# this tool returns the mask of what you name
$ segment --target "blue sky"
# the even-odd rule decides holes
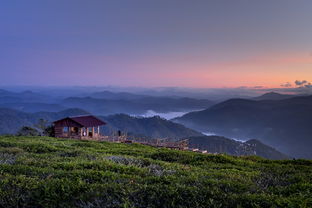
[[[188,1],[182,0],[132,1],[89,1],[73,0],[61,1],[57,0],[49,1],[17,1],[11,0],[1,3],[0,12],[0,68],[3,76],[2,85],[106,85],[139,86],[226,87],[251,86],[265,86],[272,87],[295,80],[312,80],[312,11],[312,1],[304,0],[270,0],[253,1],[243,0]]]

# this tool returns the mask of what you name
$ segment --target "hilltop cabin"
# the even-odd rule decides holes
[[[102,126],[106,124],[105,122],[91,115],[87,116],[68,117],[60,120],[58,120],[53,122],[55,133],[55,137],[64,138],[86,139],[87,140],[97,140],[101,138],[100,130],[100,126]]]

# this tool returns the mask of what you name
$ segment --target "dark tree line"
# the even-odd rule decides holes
[[[39,119],[37,123],[32,127],[28,126],[24,126],[20,128],[16,135],[19,136],[48,136],[52,137],[55,136],[54,128],[53,127],[48,121],[43,119]]]

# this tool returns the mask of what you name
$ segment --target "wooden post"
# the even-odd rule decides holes
[[[83,127],[82,133],[83,137],[86,137],[87,136],[87,132],[85,127]]]
[[[95,136],[95,129],[96,128],[92,127],[92,138],[96,137]]]
[[[97,134],[98,132],[98,136],[100,136],[100,127],[98,125],[97,130],[98,128]]]

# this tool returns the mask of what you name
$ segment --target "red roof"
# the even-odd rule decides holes
[[[88,127],[101,126],[106,124],[105,122],[101,120],[94,116],[90,115],[86,116],[81,116],[73,117],[69,117],[53,122],[55,125],[66,126],[72,126],[67,124],[70,123],[66,121],[73,121],[78,124],[82,127]]]

